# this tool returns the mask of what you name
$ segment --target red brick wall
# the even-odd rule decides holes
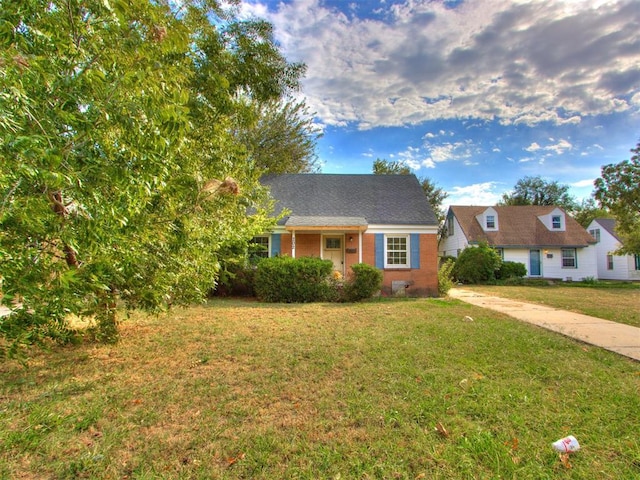
[[[392,281],[405,281],[410,285],[406,290],[407,295],[420,296],[438,296],[437,271],[438,267],[437,248],[437,234],[420,234],[420,269],[384,269],[383,274],[383,293],[392,294]],[[296,234],[296,257],[311,256],[320,257],[321,239],[321,234]],[[345,248],[356,248],[356,253],[345,253],[345,272],[348,277],[352,265],[358,263],[359,257],[358,248],[358,232],[350,233],[346,232],[345,237]],[[362,262],[371,265],[375,265],[375,234],[365,234],[362,239]],[[281,254],[291,255],[291,234],[282,234],[281,239]],[[349,236],[353,236],[353,241],[349,242]]]
[[[321,234],[296,234],[296,257],[309,257],[307,256],[320,257],[321,255]]]

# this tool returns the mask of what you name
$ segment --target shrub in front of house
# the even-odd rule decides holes
[[[333,262],[313,257],[303,257],[295,259],[287,256],[278,256],[261,260],[257,266],[254,282],[254,290],[258,299],[267,302],[300,303],[334,300],[336,295],[335,288],[330,280],[333,269]]]
[[[347,302],[354,302],[359,301],[373,297],[382,287],[383,276],[382,271],[368,264],[360,263],[351,266],[353,273],[345,284],[343,291],[343,299]]]
[[[452,287],[453,287],[454,283],[453,271],[455,267],[455,258],[449,256],[441,265],[438,271],[438,292],[440,296],[445,296]]]
[[[464,249],[460,254],[455,264],[454,275],[459,281],[466,283],[480,283],[496,280],[496,274],[502,263],[500,256],[496,250],[491,247],[485,242],[481,242],[478,246],[470,246]]]
[[[525,277],[527,272],[526,267],[523,263],[510,261],[503,261],[499,269],[496,274],[496,279],[503,280],[515,278],[521,278]]]

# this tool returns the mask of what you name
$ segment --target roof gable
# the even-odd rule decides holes
[[[477,219],[489,208],[485,206],[451,206],[450,211],[456,218],[468,242],[473,243],[485,241],[494,246],[503,247],[562,246],[580,247],[595,243],[593,238],[578,222],[556,206],[497,206],[493,208],[497,214],[498,227],[497,231],[485,231]],[[558,230],[550,229],[545,220],[559,213],[563,214],[563,228]]]
[[[311,174],[284,174],[280,175],[265,175],[260,182],[270,188],[271,194],[276,201],[275,214],[279,215],[283,209],[289,210],[291,218],[312,217],[336,218],[341,217],[364,218],[368,224],[393,225],[438,225],[437,219],[415,175],[371,175]],[[290,217],[281,220],[279,224],[284,225]]]
[[[597,218],[593,220],[596,222],[606,231],[611,235],[618,241],[621,241],[615,231],[616,224],[616,220],[611,218]]]

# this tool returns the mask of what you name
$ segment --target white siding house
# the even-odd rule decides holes
[[[571,217],[556,206],[451,206],[447,214],[445,234],[439,245],[439,255],[457,257],[464,248],[476,245],[484,241],[498,250],[504,261],[518,262],[525,265],[528,277],[547,278],[578,281],[587,278],[597,278],[598,270],[596,260],[595,240]]]
[[[621,242],[615,231],[615,219],[598,218],[593,220],[587,229],[597,242],[595,246],[596,250],[598,278],[605,280],[640,280],[640,255],[616,255],[615,251],[622,246]]]

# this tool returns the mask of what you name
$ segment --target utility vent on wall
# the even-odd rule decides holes
[[[404,295],[406,290],[409,286],[409,282],[400,280],[401,281],[392,281],[392,294],[397,295]]]

